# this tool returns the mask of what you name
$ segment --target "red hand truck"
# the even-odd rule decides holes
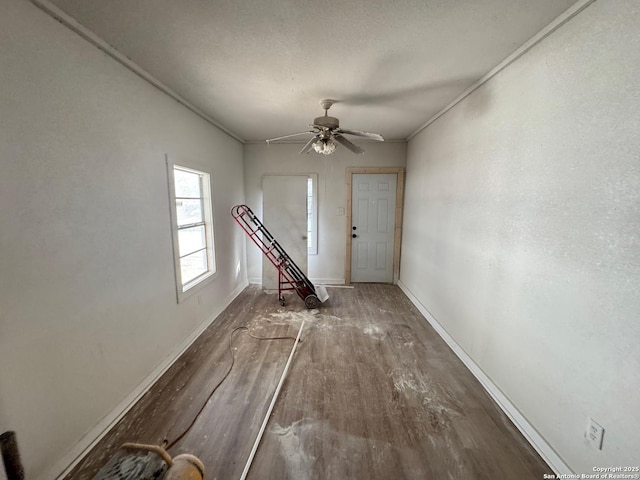
[[[231,208],[231,213],[234,219],[271,262],[278,271],[278,298],[281,305],[285,305],[284,291],[295,290],[305,304],[307,309],[316,309],[320,303],[319,297],[314,286],[247,205],[237,205]]]

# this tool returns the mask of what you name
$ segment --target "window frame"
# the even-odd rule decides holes
[[[309,202],[309,195],[307,195],[308,217],[307,227],[308,243],[308,255],[318,255],[318,174],[307,174],[307,184],[309,190],[309,182],[311,185],[311,198]],[[309,221],[309,215],[311,218]]]
[[[182,164],[170,162],[167,157],[167,166],[169,193],[170,217],[172,237],[172,241],[177,298],[178,304],[187,298],[215,277],[217,270],[213,210],[213,199],[211,183],[211,173]],[[176,170],[199,175],[200,179],[200,197],[176,197],[175,174]],[[205,242],[204,248],[180,255],[179,231],[197,226],[204,226]],[[182,225],[179,225],[177,207],[176,202],[181,199],[199,199],[202,207],[202,221]],[[182,259],[200,251],[206,251],[207,271],[183,283],[181,265]]]

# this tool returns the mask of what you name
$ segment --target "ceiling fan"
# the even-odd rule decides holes
[[[270,139],[266,140],[267,143],[301,135],[315,134],[305,145],[298,154],[308,153],[311,149],[318,153],[328,155],[333,153],[339,143],[354,153],[359,154],[363,154],[364,150],[347,139],[343,136],[344,134],[363,137],[373,140],[380,141],[384,141],[383,137],[378,134],[344,129],[340,128],[338,118],[328,116],[328,109],[337,101],[329,99],[324,99],[319,102],[321,106],[325,111],[324,116],[318,117],[309,126],[312,130]]]

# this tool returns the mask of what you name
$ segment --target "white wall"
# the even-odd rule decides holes
[[[24,0],[0,0],[0,359],[0,431],[16,430],[27,475],[29,479],[53,478],[70,458],[71,449],[89,441],[96,425],[110,414],[191,336],[222,309],[246,283],[244,239],[229,214],[231,205],[244,202],[243,186],[242,145],[178,104]],[[186,302],[177,305],[170,229],[165,153],[175,162],[212,170],[218,272],[214,281]]]
[[[635,0],[598,0],[488,82],[409,142],[401,281],[575,472],[592,473],[592,467],[637,465],[640,448],[640,230],[640,8]],[[583,436],[588,415],[606,428],[602,452],[585,445]]]
[[[357,142],[365,151],[365,155],[356,155],[339,146],[334,154],[327,156],[314,153],[297,155],[304,144],[245,144],[244,149],[245,188],[247,205],[262,219],[262,177],[266,174],[278,174],[313,173],[318,174],[318,254],[308,256],[308,276],[313,282],[339,284],[345,281],[346,216],[337,214],[337,208],[346,208],[346,168],[351,167],[404,167],[406,162],[406,144],[389,142],[385,143]],[[261,253],[256,246],[248,242],[247,253],[248,275],[251,282],[260,283],[262,275]]]

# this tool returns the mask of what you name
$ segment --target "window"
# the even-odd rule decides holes
[[[215,273],[216,269],[215,260],[211,192],[210,185],[210,174],[177,165],[171,165],[169,169],[175,266],[179,301],[184,297],[184,293]]]
[[[314,255],[318,253],[317,240],[318,240],[317,231],[317,180],[318,174],[310,174],[307,183],[307,236],[308,254],[312,254]]]

